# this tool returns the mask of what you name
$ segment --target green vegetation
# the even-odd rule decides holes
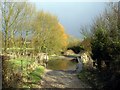
[[[41,61],[40,63],[41,57],[44,59],[46,58],[45,55],[59,54],[65,50],[67,46],[67,35],[64,30],[64,28],[60,23],[57,17],[57,16],[51,14],[47,12],[41,11],[37,11],[34,5],[28,2],[8,2],[8,0],[3,0],[0,4],[0,10],[2,14],[1,14],[2,19],[0,23],[2,26],[0,29],[0,40],[3,40],[0,42],[0,46],[2,50],[2,54],[0,51],[0,58],[3,56],[9,59],[3,61],[3,87],[23,87],[23,83],[26,87],[30,85],[26,85],[25,81],[34,82],[39,82],[44,71],[43,67],[40,66],[41,64],[45,66],[45,65],[47,61]],[[10,59],[10,58],[14,58],[15,59]]]
[[[23,51],[24,48],[24,52],[27,52],[26,48],[31,48],[35,49],[33,53],[36,52],[42,52],[51,54],[55,54],[61,52],[67,45],[67,35],[64,31],[64,27],[60,24],[56,16],[53,15],[49,13],[42,11],[36,11],[36,8],[31,4],[27,2],[17,3],[19,2],[6,3],[8,2],[3,2],[0,4],[0,8],[2,12],[2,23],[1,21],[2,27],[0,31],[2,34],[2,45],[4,49],[3,53],[7,53],[8,48],[16,48],[15,50],[19,48]]]
[[[34,68],[36,69],[34,70],[28,74],[31,79],[32,82],[38,82],[42,79],[41,76],[44,72],[44,67],[40,66],[36,67],[38,68]]]
[[[34,61],[29,58],[22,57],[22,58],[7,60],[5,61],[3,65],[3,70],[6,72],[3,72],[5,81],[3,82],[6,86],[4,87],[15,87],[19,88],[19,87],[21,88],[25,86],[23,85],[29,86],[27,87],[31,87],[31,84],[29,83],[35,83],[40,82],[41,78],[41,74],[42,76],[44,72],[44,67],[39,65],[40,64],[35,63],[34,65]]]
[[[38,13],[33,24],[34,32],[32,40],[33,45],[36,51],[41,52],[43,52],[51,54],[57,54],[61,52],[66,46],[67,40],[67,36],[64,31],[64,27],[60,24],[56,16],[54,16],[49,13],[46,13],[42,11],[40,12],[38,12]]]
[[[113,3],[115,4],[112,4],[110,9],[105,13],[104,12],[104,16],[101,16],[97,18],[95,24],[92,26],[95,27],[94,32],[93,31],[94,35],[92,38],[91,42],[92,54],[93,54],[92,56],[95,61],[97,59],[98,68],[101,69],[101,61],[104,61],[108,69],[113,69],[114,67],[115,72],[119,70],[119,64],[116,64],[120,62],[118,59],[119,59],[120,51],[120,28],[118,27],[117,20],[118,20],[117,17],[119,17],[117,12],[114,11],[114,9],[118,10],[118,9],[114,7],[118,4],[117,3]],[[108,15],[110,16],[107,16]]]
[[[29,58],[22,57],[20,58],[15,59],[11,59],[7,62],[10,62],[12,66],[13,65],[15,67],[20,68],[22,63],[23,68],[27,67],[27,65],[29,65],[33,63],[34,61]]]
[[[97,69],[90,71],[91,70],[86,70],[80,73],[79,76],[81,78],[85,80],[89,81],[90,85],[92,82],[92,86],[96,88],[97,89],[115,89],[119,88],[120,80],[120,79],[118,79],[120,75],[120,32],[119,21],[118,19],[120,16],[119,14],[118,3],[110,3],[104,13],[102,14],[98,17],[96,19],[91,27],[91,29],[89,34],[87,38],[85,38],[85,40],[88,39],[88,42],[87,42],[90,47],[90,49],[88,49],[91,54],[91,56],[94,62],[94,67],[98,68]]]
[[[68,40],[68,44],[67,48],[68,50],[72,50],[76,53],[78,54],[81,50],[84,50],[83,45],[82,46],[80,40],[75,38],[71,36],[69,36]]]
[[[87,82],[91,85],[96,89],[115,89],[119,87],[120,81],[120,12],[118,8],[118,3],[110,3],[106,9],[105,9],[104,13],[97,17],[89,30],[87,28],[83,27],[81,29],[84,36],[84,40],[82,41],[78,40],[73,37],[69,37],[65,32],[64,28],[60,23],[57,17],[47,12],[41,11],[37,11],[35,7],[31,4],[27,2],[20,2],[22,3],[14,2],[9,2],[2,0],[4,1],[0,3],[0,10],[2,13],[2,20],[0,23],[2,26],[0,29],[0,41],[1,39],[0,46],[2,50],[3,48],[3,53],[0,52],[0,59],[3,55],[5,60],[2,60],[3,68],[2,72],[3,76],[3,88],[10,87],[20,88],[24,87],[25,88],[38,87],[42,78],[42,76],[44,73],[44,67],[39,65],[43,62],[43,65],[47,63],[51,64],[51,68],[55,70],[58,68],[66,69],[68,67],[68,63],[71,67],[75,63],[69,63],[69,61],[63,62],[62,60],[55,62],[51,56],[49,63],[46,59],[48,55],[58,55],[66,50],[72,49],[71,50],[72,54],[73,55],[67,55],[69,56],[76,57],[78,55],[74,54],[74,52],[79,54],[82,50],[86,51],[91,54],[94,64],[94,68],[88,70],[84,66],[84,70],[77,76],[83,81]],[[41,59],[45,59],[47,61],[41,61]],[[15,59],[10,59],[10,58],[14,58]],[[73,53],[72,50],[74,51]]]

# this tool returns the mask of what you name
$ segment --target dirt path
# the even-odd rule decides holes
[[[41,82],[42,88],[91,88],[89,86],[85,84],[81,81],[79,81],[81,80],[77,78],[77,74],[75,73],[76,72],[71,70],[67,71],[54,70],[50,70],[46,69],[45,71],[45,75],[41,78],[43,78]]]

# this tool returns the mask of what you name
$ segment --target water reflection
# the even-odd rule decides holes
[[[54,60],[50,60],[48,63],[47,67],[48,69],[57,70],[75,70],[77,62],[76,62],[69,60],[55,59]]]

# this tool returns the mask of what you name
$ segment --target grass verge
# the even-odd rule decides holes
[[[8,82],[10,83],[14,83],[9,85],[11,86],[9,87],[22,88],[28,88],[33,87],[33,88],[35,87],[31,84],[35,84],[39,83],[42,78],[41,76],[44,74],[44,67],[39,65],[38,63],[35,63],[33,59],[22,57],[21,58],[13,59],[5,61],[9,64],[8,65],[6,68],[7,68],[6,71],[7,69],[6,77],[10,78],[8,79],[12,78],[12,82]],[[27,69],[30,67],[31,69]],[[35,69],[32,69],[33,67]],[[35,64],[34,66],[33,63]],[[31,67],[32,64],[32,68]],[[16,86],[15,84],[16,82]],[[37,86],[36,88],[38,88]],[[18,81],[20,82],[17,82]]]

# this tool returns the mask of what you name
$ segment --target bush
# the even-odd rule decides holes
[[[41,80],[41,75],[42,75],[44,71],[44,67],[37,65],[36,64],[38,63],[34,63],[34,61],[32,59],[28,58],[20,58],[16,59],[13,59],[4,61],[3,64],[3,74],[2,72],[3,76],[3,88],[11,88],[9,87],[16,88],[21,88],[26,85],[29,87],[31,87],[31,84],[27,84],[29,83],[27,82],[36,83]],[[36,66],[33,65],[35,64]]]
[[[96,64],[97,68],[95,72],[95,76],[93,79],[95,78],[97,82],[96,84],[98,84],[95,86],[98,86],[98,89],[117,89],[115,88],[119,87],[120,81],[118,78],[119,78],[120,72],[120,28],[118,22],[119,21],[118,19],[119,15],[118,3],[112,3],[108,4],[110,5],[105,11],[105,12],[98,17],[96,19],[91,27],[91,34],[92,32],[90,43],[91,41],[91,50],[92,54],[91,56],[94,61]],[[104,62],[106,67],[102,68],[102,62]],[[91,78],[91,80],[94,84],[94,81],[93,82]],[[93,73],[92,71],[91,75]]]

